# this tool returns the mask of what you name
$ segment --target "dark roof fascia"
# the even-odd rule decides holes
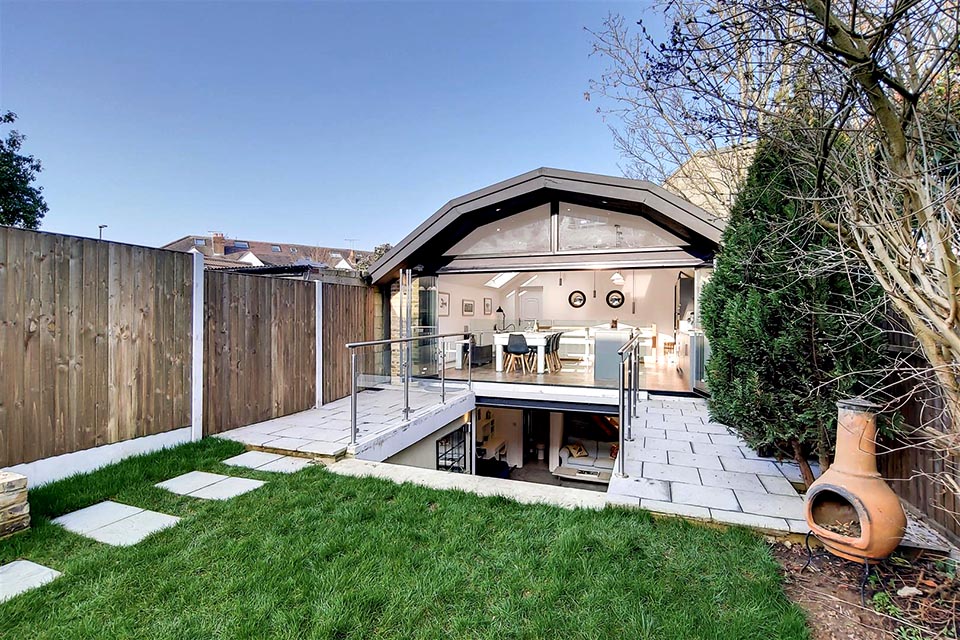
[[[671,218],[712,242],[719,245],[723,225],[721,221],[711,222],[712,216],[694,205],[650,182],[564,170],[541,168],[501,182],[449,201],[388,252],[371,268],[370,275],[373,282],[377,283],[398,268],[406,258],[419,249],[444,228],[467,213],[542,189],[572,192],[600,198],[618,199],[643,204]]]

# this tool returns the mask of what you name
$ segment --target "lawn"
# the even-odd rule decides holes
[[[135,459],[36,490],[30,496],[36,524],[31,532],[0,542],[0,564],[24,557],[64,573],[53,583],[0,604],[0,636],[12,638],[496,638],[598,639],[603,638],[808,638],[803,613],[784,597],[776,563],[762,539],[742,529],[722,531],[675,520],[655,520],[636,510],[573,511],[368,479],[341,477],[315,466],[289,476],[222,466],[219,461],[242,451],[237,443],[212,439]],[[47,520],[107,498],[184,517],[179,524],[128,548],[110,547],[67,532]],[[151,485],[194,468],[268,480],[264,487],[226,502],[204,501],[168,493]]]

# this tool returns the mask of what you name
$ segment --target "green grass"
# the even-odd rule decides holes
[[[126,461],[92,474],[62,481],[31,493],[36,526],[28,533],[0,542],[0,563],[24,557],[64,572],[59,580],[0,605],[0,636],[7,638],[554,638],[558,640],[610,638],[808,638],[802,612],[783,595],[776,564],[761,539],[742,529],[722,531],[673,520],[655,521],[639,510],[571,511],[369,479],[339,477],[317,466],[292,475],[260,473],[221,465],[218,461],[241,451],[237,444],[213,439]],[[108,498],[181,516],[182,522],[130,548],[114,548],[76,536],[48,522],[49,518]],[[226,502],[203,501],[170,494],[151,485],[194,468],[270,480],[263,488]]]

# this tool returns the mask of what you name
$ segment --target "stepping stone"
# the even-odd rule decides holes
[[[137,543],[153,533],[176,525],[181,520],[177,517],[109,501],[106,501],[57,518],[53,522],[74,533],[108,544],[119,546],[129,546]]]
[[[59,577],[61,573],[57,571],[27,560],[17,560],[0,566],[0,604],[20,594],[48,583]]]
[[[193,471],[154,485],[180,495],[203,499],[226,500],[243,494],[256,489],[264,485],[263,481],[240,478],[205,472]]]
[[[155,486],[181,495],[188,495],[196,491],[213,484],[224,480],[230,477],[220,474],[198,471],[193,471],[156,484]]]
[[[311,459],[289,456],[285,456],[280,459],[269,463],[258,468],[259,471],[264,471],[284,473],[294,473],[312,465]]]
[[[248,451],[239,455],[223,460],[223,464],[234,466],[238,466],[252,469],[256,469],[264,465],[285,457],[280,454],[274,454],[258,451]]]
[[[221,500],[227,500],[254,490],[264,485],[263,481],[242,478],[228,477],[227,479],[220,481],[188,494],[191,497],[204,499]]]
[[[224,464],[243,467],[263,471],[286,473],[294,473],[312,464],[311,459],[273,454],[257,451],[250,451],[223,461]]]

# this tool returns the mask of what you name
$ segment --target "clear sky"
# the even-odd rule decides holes
[[[606,62],[590,55],[591,39],[584,27],[599,28],[609,11],[638,18],[643,4],[575,3],[166,2],[0,2],[0,108],[18,113],[17,128],[28,137],[24,149],[44,162],[40,181],[50,208],[43,230],[96,237],[98,224],[108,224],[104,238],[156,246],[186,235],[218,231],[240,238],[368,248],[381,242],[395,243],[450,198],[541,166],[620,175],[618,154],[603,118],[583,96]]]

